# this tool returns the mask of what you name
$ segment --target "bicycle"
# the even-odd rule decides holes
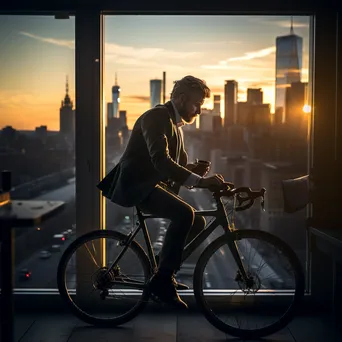
[[[208,321],[221,331],[242,338],[260,338],[271,334],[283,328],[291,321],[304,294],[304,276],[300,262],[292,249],[283,241],[267,232],[252,229],[240,230],[235,229],[235,212],[251,208],[257,198],[261,198],[261,206],[264,211],[265,188],[255,192],[247,187],[235,188],[232,183],[224,183],[220,189],[210,189],[216,204],[216,209],[196,211],[195,215],[215,217],[184,249],[182,263],[214,232],[218,226],[222,226],[224,233],[209,244],[201,254],[195,267],[193,279],[193,289],[196,302]],[[60,294],[77,317],[90,324],[105,327],[111,327],[125,323],[137,316],[145,307],[151,297],[146,284],[157,267],[154,253],[145,220],[156,216],[144,214],[136,207],[138,220],[135,230],[126,235],[113,230],[97,230],[79,237],[68,247],[62,256],[58,266],[57,281]],[[251,329],[242,326],[237,317],[241,312],[244,318],[256,312],[257,320],[271,313],[265,309],[265,302],[262,303],[263,311],[258,311],[258,299],[262,296],[263,300],[272,298],[272,294],[283,294],[282,301],[279,296],[271,307],[272,312],[271,318],[272,322],[264,327]],[[72,260],[77,262],[77,257],[80,263],[79,268],[91,274],[91,284],[93,297],[87,296],[87,300],[83,301],[85,282],[88,278],[81,271],[78,275],[80,279],[75,289],[68,293],[67,287],[72,279],[68,262]],[[221,290],[204,289],[208,285],[210,278],[221,274],[226,278],[229,274],[226,262],[222,262],[222,256],[226,254],[222,247],[227,247],[233,258],[232,264],[235,269],[230,282],[225,278],[223,282],[217,282],[215,287],[226,286],[231,290]],[[290,263],[281,271],[282,262],[275,261],[274,253],[267,254],[264,248],[260,248],[252,241],[241,247],[239,243],[251,238],[259,242],[267,242]],[[119,309],[126,310],[127,303],[114,308],[110,307],[111,299],[121,298],[127,295],[128,303],[137,299],[137,304],[113,319],[102,315],[116,313]],[[136,257],[140,265],[133,261],[133,271],[128,274],[121,270],[128,263],[122,259],[129,252]],[[265,273],[276,268],[281,277],[278,281],[266,279],[264,284],[256,272]],[[263,261],[266,266],[246,265],[246,248],[250,246],[259,263]],[[274,318],[274,312],[283,301],[292,298],[288,307],[278,320]],[[216,297],[212,295],[218,291],[226,295],[221,298],[221,305],[215,314],[215,305],[211,307]],[[147,246],[147,254],[135,238],[141,229]],[[218,317],[219,312],[228,315],[234,312],[234,324],[226,322]],[[207,272],[205,269],[214,253],[220,252]],[[243,307],[237,300],[229,300],[236,294],[241,299],[245,299]],[[88,266],[82,266],[87,255],[94,263]],[[122,248],[115,260],[112,252],[117,247]],[[267,291],[264,286],[273,285],[277,288],[271,292]],[[228,204],[232,209],[228,212],[223,199],[228,199]],[[104,249],[103,239],[108,238],[110,242]],[[294,281],[290,282],[286,276],[293,275]],[[83,255],[79,248],[86,245]],[[102,311],[98,310],[99,304],[104,304]],[[253,295],[253,300],[247,300],[249,294]],[[104,265],[106,260],[110,261],[108,267]],[[95,250],[95,245],[99,247],[99,254]],[[119,286],[118,290],[113,289],[115,285]],[[80,303],[84,305],[83,309],[79,307]],[[101,242],[93,242],[99,238]],[[224,306],[226,300],[229,307]],[[90,241],[91,247],[86,246]],[[215,267],[220,269],[213,272]],[[95,254],[90,253],[91,248]]]

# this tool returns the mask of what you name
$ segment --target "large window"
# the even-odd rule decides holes
[[[75,22],[73,17],[68,20],[57,20],[51,16],[3,16],[0,21],[0,39],[1,43],[0,66],[0,168],[8,170],[12,172],[11,211],[27,221],[26,226],[15,226],[15,288],[56,288],[56,269],[62,252],[74,238],[76,217],[75,208],[75,38]],[[33,222],[37,218],[44,218],[40,224]]]
[[[308,174],[308,149],[310,142],[309,126],[311,115],[311,89],[309,76],[310,46],[310,16],[128,16],[105,16],[105,40],[104,109],[106,120],[106,173],[118,162],[128,140],[135,121],[142,113],[158,104],[169,100],[174,81],[186,75],[193,75],[206,81],[213,94],[204,104],[202,114],[196,124],[184,127],[185,145],[191,163],[197,158],[212,161],[212,173],[219,173],[237,186],[249,186],[254,189],[267,188],[266,211],[262,212],[258,203],[250,210],[238,214],[236,224],[238,229],[254,228],[267,231],[278,236],[290,244],[300,258],[304,267],[306,260],[306,214],[304,210],[292,215],[284,213],[281,180]],[[127,233],[135,227],[133,209],[123,208],[107,201],[106,210],[106,228]],[[228,264],[234,265],[229,252],[222,251],[207,268],[207,288],[222,288],[221,277]],[[211,209],[213,202],[209,192],[181,189],[180,195],[196,209]],[[166,221],[155,219],[147,222],[155,251],[159,252],[165,236]],[[176,275],[180,281],[192,286],[192,276],[196,261],[203,248],[199,248]],[[261,247],[258,252],[277,277],[285,277],[277,273],[274,255]],[[207,244],[221,234],[223,230],[217,230],[208,239]]]

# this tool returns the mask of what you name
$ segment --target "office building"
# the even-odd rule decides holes
[[[152,79],[154,80],[150,80],[150,104],[151,108],[155,107],[156,105],[161,104],[161,94],[162,84],[162,80],[158,79]]]

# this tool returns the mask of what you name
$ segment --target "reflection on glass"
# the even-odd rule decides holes
[[[56,288],[56,271],[61,254],[75,237],[75,136],[74,45],[74,17],[67,20],[56,20],[52,17],[42,16],[1,16],[0,27],[1,54],[0,59],[0,144],[1,148],[0,159],[1,169],[11,170],[12,176],[12,188],[10,192],[11,202],[8,210],[27,220],[25,227],[15,225],[15,288]]]
[[[266,212],[261,212],[259,205],[236,215],[235,227],[239,229],[259,229],[273,233],[289,243],[304,264],[306,247],[305,226],[305,210],[291,215],[284,214],[281,181],[307,174],[308,127],[311,109],[308,83],[309,49],[309,17],[209,16],[106,16],[105,21],[105,82],[104,89],[106,108],[106,167],[108,173],[118,161],[129,139],[130,131],[138,117],[157,103],[169,100],[173,82],[187,75],[192,75],[205,80],[212,91],[212,98],[206,100],[202,108],[202,113],[197,122],[183,128],[188,161],[193,163],[196,158],[212,161],[211,173],[219,173],[237,186],[248,186],[254,189],[266,188]],[[133,229],[135,221],[133,209],[120,207],[107,201],[107,229],[114,229],[126,234]],[[209,192],[182,188],[180,194],[195,209],[213,209],[213,201]],[[147,222],[155,253],[159,252],[163,243],[169,222],[164,219],[154,219]],[[197,260],[204,246],[201,246],[183,265],[177,276],[178,280],[192,287],[192,277]],[[223,253],[213,260],[207,272],[207,283],[211,289],[222,288],[218,275],[221,265],[226,263]],[[265,261],[268,269],[276,269],[268,254],[260,253],[259,258]],[[206,244],[211,242],[222,233],[218,229],[207,239]],[[120,102],[117,101],[118,88],[120,92]],[[229,287],[233,289],[236,284],[230,283]],[[277,280],[271,284],[277,288]]]

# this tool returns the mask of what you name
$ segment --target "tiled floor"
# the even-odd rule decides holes
[[[244,341],[236,338],[229,336],[213,327],[209,322],[198,313],[194,312],[176,314],[166,312],[144,313],[130,322],[118,328],[102,329],[91,326],[68,314],[17,314],[15,318],[15,342],[22,342],[136,342],[140,341],[161,342],[189,342]],[[300,316],[290,323],[288,327],[277,333],[262,340],[272,342],[342,342],[342,334],[333,329],[329,323],[326,316]]]

